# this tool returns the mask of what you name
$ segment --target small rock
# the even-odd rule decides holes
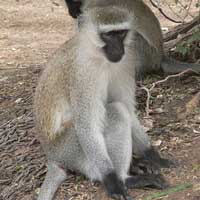
[[[162,30],[164,33],[169,31],[169,28],[167,27],[162,27]]]
[[[161,94],[159,95],[157,95],[156,98],[158,99],[162,99],[163,97],[163,95]]]
[[[2,77],[4,78],[0,78],[0,82],[4,82],[8,80],[8,77]]]
[[[158,141],[155,141],[151,144],[156,147],[157,147],[161,145],[162,143],[162,141],[160,140],[156,140]]]
[[[16,104],[17,102],[17,104],[21,102],[22,98],[18,98],[15,102]]]
[[[144,118],[142,121],[143,126],[145,131],[146,132],[150,130],[154,127],[153,124],[153,120],[150,118]]]

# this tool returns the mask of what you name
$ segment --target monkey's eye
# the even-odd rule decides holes
[[[106,42],[110,40],[110,39],[115,37],[121,39],[119,40],[124,40],[128,32],[128,30],[124,29],[126,30],[117,30],[106,32],[101,33],[100,35],[103,41]]]
[[[126,36],[128,32],[128,30],[120,30],[119,32],[118,30],[118,35],[122,38],[124,39]]]

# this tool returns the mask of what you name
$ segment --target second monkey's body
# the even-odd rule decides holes
[[[155,15],[147,5],[141,0],[64,0],[67,4],[70,15],[75,18],[81,18],[81,13],[84,13],[87,9],[97,5],[103,7],[110,6],[118,4],[120,6],[128,6],[130,11],[134,15],[133,26],[134,31],[133,34],[132,53],[135,58],[135,65],[132,67],[135,67],[137,80],[141,78],[146,74],[150,73],[163,72],[166,74],[170,74],[179,73],[186,69],[190,68],[195,71],[200,72],[200,64],[180,62],[169,57],[164,54],[163,36],[159,22]]]

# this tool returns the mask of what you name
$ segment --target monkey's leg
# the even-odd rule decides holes
[[[132,141],[133,153],[139,157],[143,157],[146,151],[148,151],[151,147],[151,142],[149,137],[145,132],[144,128],[141,125],[135,113],[133,113],[131,117],[132,117]]]
[[[38,195],[38,200],[51,200],[53,199],[56,192],[61,183],[65,180],[67,176],[65,171],[61,168],[59,167],[57,163],[51,162],[49,162],[47,168],[48,170],[44,181],[40,190],[39,197]]]
[[[128,111],[123,104],[119,103],[112,103],[107,106],[107,125],[105,131],[105,138],[107,147],[109,154],[117,172],[118,176],[120,176],[123,181],[124,179],[127,188],[141,188],[148,187],[160,189],[166,188],[168,186],[162,175],[148,174],[132,176],[127,176],[130,165],[131,159],[132,146],[131,137],[131,122],[130,115]]]
[[[136,141],[131,139],[132,124],[132,120],[128,111],[126,107],[121,103],[111,103],[106,107],[107,113],[107,125],[105,129],[105,140],[109,155],[113,163],[118,175],[122,179],[120,180],[125,180],[125,183],[128,188],[139,188],[150,187],[154,188],[161,189],[165,188],[167,184],[163,177],[160,175],[149,174],[132,176],[128,177],[128,172],[130,167],[132,150],[132,142],[135,143]],[[144,130],[140,126],[139,122],[136,117],[134,121],[138,132]],[[142,136],[148,141],[148,137],[145,132],[140,133],[145,135]],[[147,143],[143,143],[141,147],[150,148],[150,146],[147,146]],[[143,141],[139,141],[140,137],[136,140],[140,142],[142,143]],[[146,151],[146,149],[142,149],[142,151]],[[135,133],[134,136],[138,136]],[[135,144],[139,145],[138,143]]]
[[[117,102],[115,103],[111,103],[107,105],[107,126],[105,129],[105,139],[108,152],[111,159],[113,163],[119,177],[123,180],[126,178],[128,173],[131,161],[132,150],[131,129],[131,122],[130,115],[127,109],[122,103]]]
[[[159,154],[151,145],[150,139],[148,135],[145,133],[144,129],[141,125],[136,115],[132,115],[132,123],[133,121],[132,130],[132,137],[133,149],[133,153],[142,159],[149,161],[150,163],[156,167],[162,167],[167,168],[174,164],[173,163],[173,162],[167,159],[161,158]]]

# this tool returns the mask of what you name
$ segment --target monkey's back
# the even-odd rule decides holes
[[[44,143],[49,142],[54,139],[63,131],[58,129],[60,129],[60,124],[63,120],[70,121],[70,110],[69,95],[70,97],[69,90],[69,84],[70,80],[69,74],[74,61],[75,47],[74,43],[76,39],[72,37],[72,39],[63,44],[52,56],[47,62],[44,70],[40,78],[36,89],[34,101],[34,107],[36,128],[38,129],[38,133],[40,141]],[[64,112],[66,114],[63,116],[60,114]]]

